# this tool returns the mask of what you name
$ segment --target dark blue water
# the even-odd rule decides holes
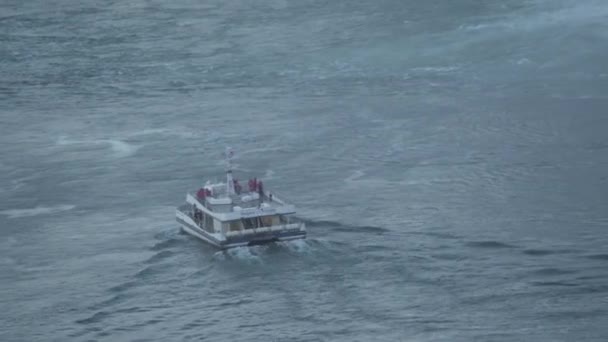
[[[90,1],[2,1],[0,9],[0,341],[604,341],[608,339],[608,5],[604,0],[412,1]],[[308,226],[309,238],[303,241],[219,252],[180,232],[173,213],[188,192],[210,178],[222,177],[221,155],[226,145],[237,150],[238,173],[262,175],[267,187],[294,201]]]

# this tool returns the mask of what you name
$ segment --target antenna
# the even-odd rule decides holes
[[[234,155],[234,153],[231,147],[226,147],[225,155],[226,165],[226,177],[227,185],[226,183],[227,195],[229,196],[235,193],[232,175],[232,159]]]

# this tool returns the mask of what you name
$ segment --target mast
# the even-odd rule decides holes
[[[232,174],[232,158],[234,154],[232,148],[228,147],[227,146],[225,154],[226,162],[226,180],[227,184],[226,185],[227,195],[229,196],[234,194],[235,193],[234,188],[234,184]]]

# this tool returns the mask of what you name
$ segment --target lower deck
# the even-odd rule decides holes
[[[221,221],[196,208],[189,204],[185,204],[178,207],[178,211],[187,216],[200,228],[210,233],[220,233],[227,236],[234,235],[246,235],[257,231],[262,232],[268,230],[280,230],[289,229],[294,227],[303,228],[304,224],[290,215],[271,214],[263,216],[243,217],[235,220]]]
[[[303,223],[293,223],[274,226],[255,228],[247,228],[239,230],[222,232],[216,232],[206,228],[203,224],[196,222],[190,213],[182,211],[181,208],[176,211],[176,218],[185,232],[213,245],[220,248],[228,248],[242,246],[262,244],[277,241],[282,241],[298,239],[302,239],[306,237],[306,232]]]

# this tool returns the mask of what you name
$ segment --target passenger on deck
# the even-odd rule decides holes
[[[241,193],[242,189],[242,188],[237,179],[235,179],[233,180],[235,192],[237,195]]]
[[[262,199],[264,194],[263,189],[263,185],[262,181],[258,181],[257,184],[258,192],[260,196],[260,199]]]
[[[196,207],[194,210],[193,217],[194,221],[197,223],[198,223],[198,219],[199,211]]]
[[[196,197],[197,195],[197,199],[202,200],[204,200],[206,195],[206,193],[205,189],[201,188],[197,191]]]

